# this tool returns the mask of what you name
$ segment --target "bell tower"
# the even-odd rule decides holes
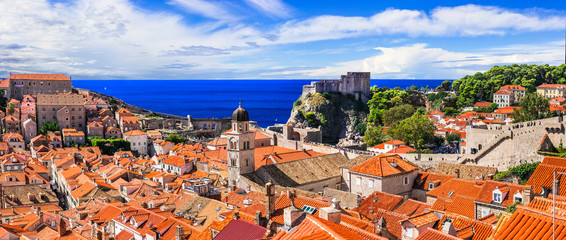
[[[239,106],[233,113],[231,123],[232,127],[231,131],[227,133],[228,143],[227,151],[228,155],[228,186],[230,187],[230,191],[233,191],[240,186],[240,175],[243,174],[253,173],[255,171],[254,150],[254,133],[249,130],[249,119],[248,112],[241,107],[241,101]]]

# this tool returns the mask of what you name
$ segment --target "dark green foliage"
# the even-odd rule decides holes
[[[455,141],[459,142],[461,139],[461,135],[457,133],[447,133],[446,136],[446,141],[449,143],[451,143]]]
[[[457,97],[457,103],[458,107],[467,106],[472,106],[475,102],[482,101],[492,101],[493,97],[493,93],[497,91],[502,86],[510,84],[515,85],[520,85],[526,88],[528,92],[534,92],[538,86],[544,83],[555,84],[562,84],[566,83],[566,64],[558,66],[540,65],[520,65],[515,64],[506,66],[495,66],[485,73],[477,73],[473,75],[469,75],[452,83],[452,88],[456,91]]]
[[[116,98],[111,98],[108,103],[111,105],[117,105],[119,103],[118,100],[114,99]]]
[[[296,107],[301,105],[302,103],[302,102],[299,98],[298,100],[294,102],[293,106]]]
[[[554,116],[554,115],[549,109],[550,105],[548,99],[536,93],[530,93],[520,100],[519,105],[520,109],[515,111],[512,116],[515,122],[533,121],[534,120],[546,118]]]
[[[435,127],[432,122],[429,118],[423,115],[418,112],[417,111],[414,115],[401,121],[393,128],[388,131],[388,134],[394,139],[399,139],[403,141],[407,144],[413,146],[417,149],[421,149],[425,144],[430,143],[433,139]]]
[[[99,137],[89,137],[90,145],[92,146],[99,147],[101,151],[102,154],[109,155],[114,155],[115,152],[120,151],[130,151],[130,142],[123,139],[103,139]]]
[[[452,90],[451,89],[452,82],[447,80],[448,81],[443,81],[440,86],[437,87],[437,90],[448,91]]]
[[[373,94],[371,99],[368,101],[368,105],[370,112],[368,119],[368,123],[376,125],[382,123],[382,116],[384,111],[389,109],[395,106],[398,106],[407,103],[409,93],[398,89],[396,90],[391,90],[387,88],[379,88],[374,85],[371,89]]]
[[[367,129],[367,127],[365,123],[360,123],[356,125],[354,130],[355,132],[359,132],[361,136],[364,136]]]
[[[318,127],[320,124],[319,120],[316,117],[315,113],[313,112],[307,112],[304,116],[307,121],[309,126],[314,127]]]
[[[522,205],[522,202],[518,200],[517,199],[514,203],[507,207],[506,212],[510,213],[514,213],[516,210],[516,206],[518,205]]]
[[[416,111],[416,110],[413,106],[408,104],[403,104],[405,105],[396,106],[384,111],[382,115],[382,121],[384,125],[392,127],[402,120],[403,120],[413,115]]]
[[[47,134],[47,132],[51,131],[55,132],[60,131],[60,127],[57,122],[44,122],[43,126],[40,128],[39,133],[45,135]]]
[[[495,109],[499,108],[498,107],[497,103],[493,103],[488,107],[480,107],[475,110],[476,112],[481,113],[493,113]]]
[[[433,150],[429,149],[419,149],[414,151],[408,152],[411,153],[418,153],[429,154],[433,154],[434,152]]]
[[[181,143],[185,143],[188,139],[175,133],[174,133],[170,135],[164,140],[177,144]]]
[[[449,95],[450,94],[444,91],[440,91],[437,93],[430,93],[426,95],[427,100],[430,102],[431,102],[431,107],[437,109],[441,107],[444,102],[444,101]]]
[[[450,117],[455,117],[459,115],[461,113],[458,110],[452,107],[445,107],[442,111],[444,112],[445,116]]]
[[[8,100],[5,96],[4,98],[5,92],[5,90],[4,89],[0,89],[0,109],[5,109],[7,106],[7,102]]]
[[[539,164],[538,162],[536,163],[532,163],[522,164],[515,167],[511,168],[507,171],[499,172],[494,175],[494,179],[497,180],[505,178],[510,175],[513,175],[517,177],[521,180],[521,183],[525,183],[531,175],[535,170]]]
[[[331,99],[331,95],[327,92],[323,92],[322,95],[324,98],[330,100]]]
[[[389,138],[387,134],[383,131],[383,127],[379,126],[374,126],[376,127],[368,127],[365,133],[363,140],[367,145],[368,147],[372,147],[379,144],[389,140]]]
[[[12,102],[8,102],[6,109],[7,116],[8,115],[13,115],[15,112],[15,106]]]

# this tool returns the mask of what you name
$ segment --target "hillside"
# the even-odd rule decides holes
[[[368,112],[367,105],[354,99],[352,95],[344,96],[340,94],[320,93],[308,94],[299,98],[294,105],[288,122],[293,122],[298,124],[298,126],[321,127],[323,135],[323,142],[336,142],[341,138],[353,139],[356,135],[355,126],[361,123],[365,123]]]

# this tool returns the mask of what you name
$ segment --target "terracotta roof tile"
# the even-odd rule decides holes
[[[431,228],[427,228],[427,230],[426,230],[419,235],[415,240],[459,240],[460,238],[453,236],[448,234]]]
[[[358,212],[363,215],[371,219],[373,219],[378,210],[381,209],[392,211],[403,201],[403,197],[401,196],[386,193],[377,191],[368,196],[361,202],[359,207],[354,209],[354,211]]]
[[[397,155],[390,155],[382,154],[366,161],[365,162],[351,168],[350,167],[350,171],[355,172],[366,174],[370,175],[383,177],[397,174],[409,172],[418,170],[418,167],[404,160]]]

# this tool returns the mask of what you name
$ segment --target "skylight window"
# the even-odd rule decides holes
[[[312,215],[314,212],[315,210],[316,212],[316,208],[315,208],[311,206],[305,205],[300,209],[303,211],[307,213]]]
[[[447,197],[451,197],[453,195],[454,191],[450,191],[448,195],[447,196]]]

